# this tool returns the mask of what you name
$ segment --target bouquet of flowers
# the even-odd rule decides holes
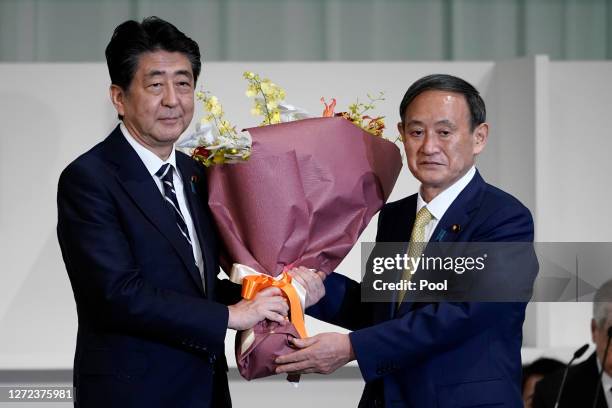
[[[305,337],[304,316],[304,289],[285,272],[293,266],[302,266],[330,273],[337,267],[357,241],[360,234],[389,197],[402,166],[400,152],[395,144],[382,138],[383,118],[367,116],[366,112],[373,109],[376,98],[370,98],[369,104],[355,103],[344,113],[334,114],[335,100],[325,106],[323,117],[313,118],[304,111],[284,102],[285,91],[270,81],[248,71],[244,76],[248,81],[247,95],[254,98],[252,113],[264,117],[261,126],[245,129],[249,135],[238,136],[234,128],[216,114],[222,113],[222,107],[206,93],[203,100],[208,113],[203,122],[223,125],[206,129],[203,136],[201,127],[183,146],[191,147],[193,156],[208,166],[209,204],[225,248],[222,260],[225,270],[231,270],[230,279],[243,285],[243,297],[250,298],[266,286],[277,286],[285,293],[290,305],[290,320],[284,325],[266,321],[236,336],[236,358],[241,375],[247,379],[273,375],[275,369],[274,358],[292,351],[288,337]]]

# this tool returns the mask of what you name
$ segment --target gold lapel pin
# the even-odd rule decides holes
[[[461,226],[458,224],[454,224],[451,226],[451,230],[453,233],[457,233],[461,231]]]

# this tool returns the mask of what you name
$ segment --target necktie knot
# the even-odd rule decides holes
[[[414,228],[423,228],[434,218],[433,216],[427,208],[428,207],[424,206],[417,212],[414,225]]]
[[[172,182],[172,166],[170,163],[166,163],[161,166],[159,170],[154,174],[163,181],[167,181]]]

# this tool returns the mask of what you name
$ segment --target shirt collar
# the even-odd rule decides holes
[[[475,166],[472,166],[468,172],[453,184],[449,187],[440,193],[427,204],[422,197],[420,190],[419,191],[417,199],[417,213],[422,207],[426,206],[429,211],[434,217],[436,220],[440,220],[453,202],[465,187],[467,186],[474,176],[476,172]]]
[[[612,377],[607,374],[608,373],[604,371],[602,374],[602,380],[601,378],[602,383],[602,387],[607,396],[608,392],[609,394],[612,387]],[[596,357],[597,366],[599,372],[601,369],[601,362],[600,362],[598,357]]]
[[[170,155],[166,161],[161,160],[158,156],[135,140],[123,123],[122,121],[120,124],[120,130],[127,141],[136,152],[152,177],[160,169],[163,164],[170,163],[176,171],[176,163],[176,156],[174,148],[172,150]]]

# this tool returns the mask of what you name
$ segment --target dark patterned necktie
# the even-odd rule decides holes
[[[173,182],[173,168],[171,164],[165,163],[155,174],[162,182],[164,193],[164,197],[166,201],[171,208],[175,216],[177,225],[181,233],[190,245],[191,246],[192,244],[187,226],[184,218],[180,210]]]

